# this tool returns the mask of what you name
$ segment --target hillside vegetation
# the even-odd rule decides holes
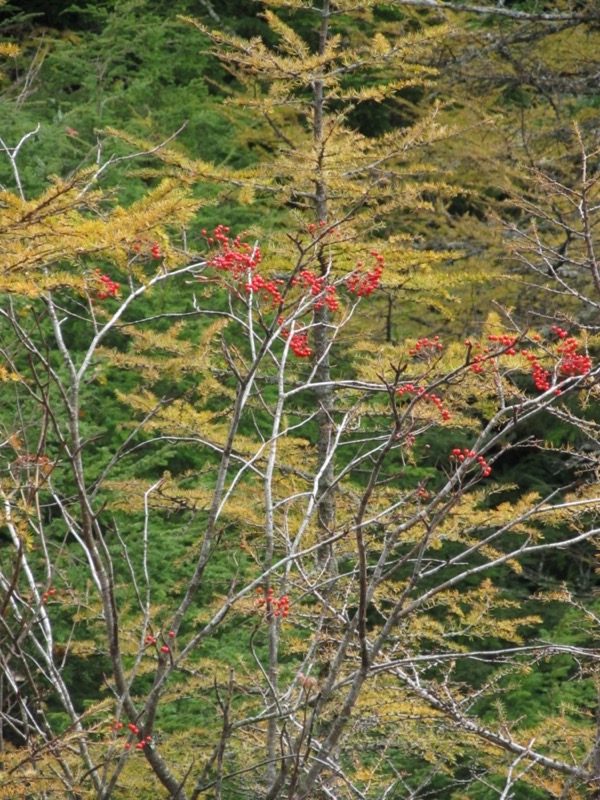
[[[597,590],[600,331],[598,77],[600,13],[594,0],[475,5],[445,1],[252,0],[106,0],[89,3],[3,3],[0,19],[0,798],[38,800],[229,800],[256,797],[266,800],[583,800],[600,797],[600,703]]]

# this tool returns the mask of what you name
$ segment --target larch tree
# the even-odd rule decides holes
[[[369,295],[381,283],[384,263],[387,271],[383,281],[391,288],[403,287],[406,297],[410,293],[439,307],[440,295],[448,297],[436,276],[446,253],[419,251],[386,229],[386,220],[398,209],[409,209],[414,213],[430,206],[426,194],[449,191],[438,176],[432,178],[426,165],[418,156],[420,149],[450,134],[435,123],[436,109],[418,125],[400,128],[380,137],[368,137],[359,131],[352,115],[367,102],[394,101],[402,90],[423,84],[435,71],[423,64],[445,30],[440,27],[388,39],[372,22],[374,3],[363,4],[358,12],[353,3],[332,3],[327,0],[321,4],[267,3],[265,15],[274,43],[270,47],[260,40],[247,41],[194,23],[213,42],[213,53],[228,67],[240,87],[232,103],[256,115],[260,127],[253,133],[271,153],[256,169],[257,175],[241,176],[242,191],[275,193],[275,203],[289,207],[296,234],[287,231],[272,243],[278,258],[273,266],[294,283],[311,275],[312,291],[325,291],[325,300],[318,303],[309,327],[311,344],[304,352],[314,358],[315,378],[318,522],[323,542],[329,542],[336,531],[336,404],[330,357],[336,330],[329,317],[339,304],[333,297],[339,279],[354,273],[351,291],[359,297]],[[270,778],[274,778],[278,732],[274,719],[269,731]],[[320,560],[334,575],[338,568],[331,543],[318,550]],[[274,634],[270,644],[270,679],[276,682],[278,642]],[[271,545],[265,554],[265,570],[271,566],[274,551]],[[291,11],[296,28],[284,20]],[[369,257],[373,262],[369,271],[362,267]],[[279,316],[274,324],[288,324]],[[446,277],[446,287],[457,277]]]
[[[277,205],[289,208],[294,234],[284,231],[273,244],[278,254],[278,267],[284,275],[314,268],[323,286],[334,286],[337,279],[362,266],[369,250],[376,260],[369,275],[356,280],[356,294],[367,295],[383,281],[390,287],[403,286],[405,294],[437,304],[450,296],[441,289],[436,269],[447,253],[416,250],[407,237],[390,235],[388,219],[398,209],[409,209],[413,214],[430,207],[426,194],[449,192],[439,175],[432,177],[426,163],[419,156],[422,149],[449,136],[449,130],[436,125],[436,108],[417,126],[402,126],[382,137],[370,137],[360,132],[353,116],[367,102],[395,101],[402,89],[423,84],[436,71],[424,63],[446,30],[439,26],[413,34],[388,38],[372,22],[374,3],[364,3],[358,12],[353,3],[300,4],[269,1],[265,15],[274,42],[270,47],[260,40],[247,41],[195,24],[213,42],[213,52],[234,75],[239,87],[232,104],[256,115],[258,126],[252,133],[270,153],[255,169],[257,175],[241,176],[242,192],[273,193]],[[316,401],[319,432],[317,439],[320,454],[319,516],[324,538],[335,528],[334,463],[331,454],[334,397],[331,387],[330,351],[332,343],[329,320],[331,303],[322,303],[310,331],[317,371]],[[302,35],[283,19],[291,13]],[[458,278],[446,273],[445,288]]]

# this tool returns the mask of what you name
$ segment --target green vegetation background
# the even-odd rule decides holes
[[[0,37],[18,42],[22,49],[0,84],[0,134],[7,143],[16,143],[23,134],[41,124],[34,146],[21,161],[26,194],[40,194],[52,174],[66,175],[93,159],[99,130],[111,127],[158,143],[183,127],[175,143],[183,152],[221,166],[248,167],[267,157],[270,144],[261,137],[262,126],[249,114],[224,102],[236,89],[233,77],[209,54],[197,31],[176,18],[178,14],[194,16],[207,24],[245,36],[269,35],[259,4],[249,0],[177,1],[119,0],[90,3],[42,0],[7,4],[0,11]],[[441,113],[465,132],[434,151],[432,158],[460,190],[444,200],[432,198],[433,210],[414,219],[398,217],[393,223],[427,248],[454,249],[478,278],[456,298],[454,312],[415,308],[383,296],[363,316],[361,325],[374,329],[381,340],[401,341],[415,335],[475,336],[493,303],[509,303],[522,321],[537,305],[534,290],[499,279],[507,265],[501,260],[496,214],[519,215],[513,207],[500,205],[509,197],[508,187],[528,188],[522,165],[536,166],[542,154],[561,177],[568,173],[570,153],[566,131],[575,118],[585,130],[593,127],[600,98],[594,90],[576,91],[551,77],[561,73],[560,57],[553,57],[543,88],[510,69],[484,81],[479,61],[473,56],[473,73],[450,49],[439,54],[440,76],[429,88],[405,90],[397,103],[367,104],[352,122],[366,135],[375,135],[416,121],[436,102],[441,102]],[[559,605],[537,602],[536,593],[566,583],[576,596],[589,603],[597,581],[593,554],[586,545],[580,553],[560,554],[525,566],[524,573],[504,580],[505,595],[529,612],[543,615],[547,641],[590,644],[588,633],[573,626],[573,614]],[[577,664],[566,655],[517,678],[506,678],[505,714],[522,716],[531,726],[542,721],[551,697],[560,694],[562,701],[593,702],[590,683],[577,681]],[[117,401],[115,392],[128,393],[139,379],[115,367],[88,387],[85,436],[95,439],[97,474],[127,434],[128,411]],[[498,499],[511,500],[528,491],[547,493],[577,476],[577,464],[565,456],[520,448],[497,463]],[[199,230],[223,222],[236,231],[248,227],[267,235],[286,226],[285,214],[258,198],[253,205],[242,205],[228,189],[212,186],[200,190],[209,201],[187,236],[202,245]],[[163,519],[161,560],[150,564],[151,575],[168,597],[183,574],[180,557],[189,544],[186,512]],[[211,466],[199,461],[193,448],[164,444],[160,450],[125,462],[122,477],[153,479],[164,473],[200,473]],[[66,663],[82,708],[101,697],[103,659],[80,658]],[[442,428],[423,441],[419,464],[405,480],[439,480],[437,456],[450,450],[452,433]],[[142,170],[151,160],[111,172],[112,188],[125,205],[137,198],[156,178]],[[157,726],[167,732],[195,727],[204,701],[188,697],[167,707]],[[244,571],[243,556],[224,549],[208,578],[206,592],[223,593],[234,569]],[[249,634],[240,636],[235,617],[212,644],[214,657],[232,665]],[[413,24],[438,24],[425,13],[380,7],[371,25]],[[512,43],[510,21],[453,17],[451,22],[506,38],[518,58],[520,45]],[[577,444],[573,428],[540,418],[529,434],[549,437],[556,445]],[[137,312],[150,316],[168,308],[173,297],[156,293]],[[541,64],[554,43],[540,34],[531,38]],[[8,160],[0,158],[0,184],[13,186]],[[480,675],[469,674],[470,681],[488,680],[495,667],[482,664]],[[591,50],[583,72],[592,71],[598,57]],[[392,326],[381,324],[381,312],[392,308]],[[132,522],[116,517],[113,523],[127,526],[134,542]],[[338,369],[352,371],[352,353]],[[517,141],[525,123],[527,127],[525,147]],[[483,788],[472,800],[494,796]],[[115,154],[128,151],[116,142]],[[490,649],[503,644],[490,639]],[[494,125],[482,127],[484,117]]]

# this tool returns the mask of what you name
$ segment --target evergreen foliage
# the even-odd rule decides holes
[[[266,3],[109,1],[92,4],[5,4],[2,10],[0,172],[0,797],[15,798],[301,798],[589,798],[599,792],[596,562],[598,417],[598,169],[592,122],[596,99],[585,83],[596,62],[597,11],[592,3],[504,6],[465,13],[459,3],[270,0]]]

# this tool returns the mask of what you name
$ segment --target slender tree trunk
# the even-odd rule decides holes
[[[392,338],[393,330],[392,326],[393,310],[393,303],[394,299],[392,293],[390,292],[387,297],[386,322],[385,332],[385,337],[386,343],[392,343]]]
[[[591,795],[592,800],[600,800],[600,676],[596,675],[596,681],[597,701],[595,717],[596,725],[596,738],[594,743],[594,747],[592,755],[592,772],[594,777]]]
[[[318,526],[323,540],[329,537],[335,525],[335,502],[333,490],[334,476],[334,463],[330,456],[333,427],[334,394],[331,385],[331,371],[329,353],[331,341],[327,306],[323,305],[315,311],[314,351],[318,366],[316,373],[316,381],[319,385],[316,390],[318,408],[317,417],[318,433],[317,456],[317,467],[320,477],[318,484]],[[324,131],[324,120],[325,104],[323,80],[315,80],[313,87],[313,134],[317,159],[315,181],[315,210],[318,223],[326,223],[328,219],[328,207],[327,186],[324,169],[325,142]],[[330,0],[324,0],[321,13],[322,17],[319,35],[319,55],[324,54],[327,44],[329,30]],[[318,550],[318,561],[321,566],[334,567],[332,549],[330,545]],[[327,254],[323,246],[319,245],[318,257],[322,276],[326,275],[328,270]]]

